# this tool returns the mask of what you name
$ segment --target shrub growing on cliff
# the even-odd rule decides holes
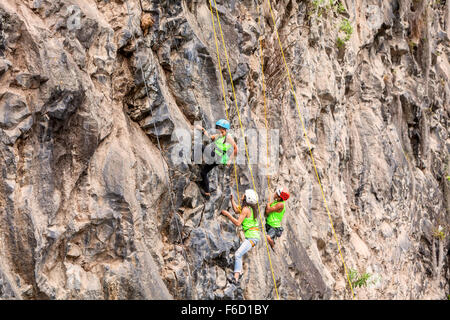
[[[358,271],[354,269],[350,269],[349,271],[349,275],[350,281],[353,287],[356,288],[366,287],[369,285],[374,284],[378,281],[373,276],[373,275],[367,272],[362,273],[364,274],[359,274],[359,272]]]
[[[338,13],[342,14],[346,12],[346,9],[342,2],[343,1],[329,0],[327,4],[325,0],[313,0],[312,3],[312,7],[314,11],[316,11],[318,16],[320,16],[324,13],[329,12],[327,11],[332,10]]]
[[[351,25],[351,24],[348,19],[344,19],[341,23],[339,29],[339,31],[342,31],[345,35],[345,37],[341,38],[342,37],[338,36],[336,42],[338,47],[341,48],[342,48],[345,44],[350,38],[353,32],[353,28]]]
[[[433,235],[431,253],[432,257],[431,257],[433,272],[434,277],[438,277],[440,274],[443,266],[444,260],[444,243],[446,235],[445,228],[440,225],[433,230]]]
[[[353,28],[350,23],[348,19],[344,19],[341,24],[340,27],[340,31],[343,31],[346,35],[346,41],[350,39],[350,35],[351,36],[353,32]]]
[[[345,7],[344,6],[340,0],[338,3],[337,1],[336,8],[337,12],[342,14],[343,13],[347,12],[346,11]]]
[[[410,49],[411,53],[412,52],[417,48],[418,44],[411,40],[408,42],[408,45]]]
[[[445,240],[445,232],[443,227],[441,226],[440,226],[434,230],[434,235],[437,239],[438,238],[443,241]]]
[[[316,12],[318,17],[322,16],[322,14],[326,12],[329,8],[329,6],[325,5],[325,0],[313,0],[312,3],[313,10]]]
[[[345,40],[339,37],[338,36],[336,41],[338,48],[341,48],[345,46],[345,42],[346,42]]]

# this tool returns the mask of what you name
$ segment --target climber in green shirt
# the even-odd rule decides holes
[[[239,215],[238,219],[234,218],[229,211],[222,210],[221,214],[225,216],[237,226],[242,226],[244,233],[245,239],[235,254],[234,279],[234,283],[238,284],[242,270],[242,256],[246,253],[259,242],[260,238],[258,221],[256,217],[257,211],[256,207],[258,200],[258,195],[253,189],[247,189],[241,199],[242,207],[241,211],[234,201],[231,194],[231,201],[233,209]]]
[[[274,251],[275,238],[280,237],[284,228],[281,227],[281,223],[286,210],[285,201],[290,197],[288,190],[285,188],[277,188],[277,189],[274,195],[274,201],[272,202],[269,194],[269,201],[267,205],[265,210],[266,220],[266,227],[265,225],[266,233],[266,238]]]
[[[216,127],[219,133],[214,135],[209,136],[207,132],[204,128],[200,127],[204,134],[213,141],[215,142],[214,151],[213,153],[216,160],[215,163],[202,165],[201,169],[201,173],[202,181],[200,185],[204,191],[204,195],[209,198],[210,194],[210,189],[209,184],[208,173],[215,167],[220,164],[225,165],[230,165],[232,162],[234,157],[236,157],[238,150],[237,145],[231,135],[227,133],[230,128],[230,124],[226,119],[221,119],[216,122]],[[233,147],[233,151],[230,156],[228,152]]]

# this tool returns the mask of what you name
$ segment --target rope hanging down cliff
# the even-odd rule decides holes
[[[325,208],[329,218],[332,230],[339,252],[340,256],[348,281],[351,291],[353,300],[354,298],[354,293],[353,288],[346,266],[335,230],[329,209],[327,203],[322,185],[316,166],[314,158],[308,137],[301,114],[298,102],[296,95],[288,66],[285,57],[284,52],[278,32],[274,15],[271,5],[270,0],[267,0],[271,15],[274,27],[278,42],[281,52],[285,67],[285,70],[290,84],[292,95],[293,95],[298,114],[304,133],[305,139],[307,144],[314,169],[320,188]]]
[[[181,247],[186,261],[186,265],[188,269],[189,279],[192,289],[193,287],[191,270],[190,269],[186,252],[184,248],[183,241],[178,221],[179,220],[175,219],[178,233],[179,235]],[[172,186],[173,184],[170,177],[164,169],[164,174],[169,190],[171,206],[173,214],[176,212],[172,193],[173,188]],[[142,77],[144,84],[146,93],[147,101],[150,106],[150,101],[149,96],[148,87],[143,69],[142,64],[140,64],[140,68]],[[163,153],[155,122],[153,124],[157,141],[157,144],[163,163],[166,162],[163,156]],[[134,15],[130,13],[128,2],[129,1],[125,1],[129,18],[128,24],[134,40],[136,44],[136,39],[134,33],[132,29],[131,17]],[[153,109],[149,107],[151,116],[153,118]],[[168,162],[166,166],[169,166]]]
[[[221,78],[221,83],[223,98],[225,106],[225,111],[227,120],[231,123],[228,111],[227,97],[226,96],[224,83],[222,73],[220,69],[219,68],[220,80]],[[237,195],[237,199],[240,207],[240,195],[239,191],[237,173],[237,169],[235,159],[235,157],[233,157],[233,162],[235,179]],[[219,51],[219,48],[217,44],[217,36],[215,30],[215,25],[213,17],[212,8],[211,10],[212,22],[214,31],[214,35],[218,60],[219,67],[221,67],[221,63]],[[211,7],[211,2],[210,5]]]
[[[269,147],[269,128],[267,116],[266,89],[265,83],[264,68],[263,44],[263,41],[261,35],[259,38],[259,46],[261,67],[262,85],[263,98],[264,108],[264,113],[266,132],[266,136],[267,158],[267,163],[266,167],[268,171],[270,166]],[[256,2],[258,14],[258,25],[262,33],[261,17],[261,14],[260,7],[257,1]],[[267,175],[267,182],[269,194],[270,194],[270,177],[268,173]]]
[[[243,127],[237,102],[233,80],[226,47],[217,7],[216,1],[214,0],[215,10],[222,41],[222,44],[224,48],[224,53],[226,58],[227,66],[231,84],[235,106],[238,117],[245,148],[249,169],[251,176],[252,185],[254,190],[256,190],[256,185],[254,179],[252,168],[250,161],[248,150]],[[279,301],[279,296],[273,268],[269,250],[266,235],[263,227],[264,236],[270,267],[271,271],[275,290],[277,298]],[[211,0],[209,0],[211,16],[213,27],[215,43],[217,51],[219,58],[219,49],[217,41],[217,37],[215,27],[213,12]],[[263,224],[261,216],[261,211],[259,201],[257,201],[257,204],[261,226]],[[219,73],[223,84],[223,81],[220,63],[219,65]]]

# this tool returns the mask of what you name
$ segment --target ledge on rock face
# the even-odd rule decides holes
[[[0,58],[0,78],[9,70],[12,65],[8,60]]]
[[[48,82],[48,78],[44,76],[43,78],[40,74],[21,73],[17,75],[12,84],[13,85],[22,87],[24,89],[36,89],[40,87],[42,83]]]
[[[331,295],[331,289],[326,285],[319,272],[311,260],[307,252],[301,243],[290,234],[289,235],[289,247],[290,257],[292,260],[296,271],[298,272],[294,281],[298,281],[298,287],[302,299],[329,299]]]
[[[10,129],[16,126],[27,117],[31,115],[31,114],[25,101],[26,101],[24,97],[14,93],[8,91],[0,95],[0,128],[6,129]]]
[[[51,118],[58,120],[67,120],[76,110],[82,103],[85,97],[85,92],[81,89],[78,91],[65,90],[61,90],[58,88],[53,91],[49,99],[43,108],[44,113],[48,115]]]
[[[0,300],[7,299],[7,300],[18,299],[22,299],[21,294],[16,286],[6,274],[2,269],[2,265],[0,262]]]
[[[18,95],[7,92],[0,99],[0,129],[4,130],[0,134],[0,140],[6,145],[14,145],[17,140],[25,135],[31,129],[33,122],[33,117],[31,117],[31,113],[24,101],[24,98]]]
[[[201,196],[199,188],[197,184],[193,182],[190,182],[184,190],[183,195],[183,205],[188,207],[189,208],[196,208],[201,200]]]
[[[142,129],[148,134],[154,137],[167,137],[171,136],[174,129],[174,123],[169,113],[168,106],[163,106],[165,107],[160,107],[156,113],[153,117],[149,116],[140,122]]]
[[[96,35],[99,28],[98,22],[90,18],[84,18],[82,19],[81,20],[81,26],[76,32],[76,37],[85,48],[88,49],[90,48],[94,40]]]

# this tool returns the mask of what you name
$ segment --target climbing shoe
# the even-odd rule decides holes
[[[210,194],[208,195],[203,188],[200,188],[200,192],[205,199],[208,200],[210,199]]]
[[[276,281],[276,286],[279,287],[281,286],[281,278],[277,278]]]
[[[272,239],[273,243],[273,246],[270,246],[270,243],[269,245],[274,253],[275,251],[275,243],[276,245],[275,239]]]

